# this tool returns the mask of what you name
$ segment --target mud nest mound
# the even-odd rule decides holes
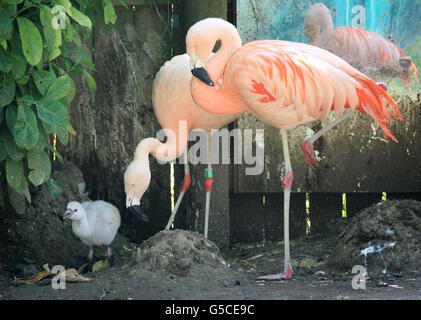
[[[174,230],[167,230],[159,232],[141,244],[135,256],[135,263],[144,270],[156,273],[168,273],[175,276],[182,277],[190,277],[200,279],[208,278],[214,282],[216,278],[225,281],[231,279],[233,275],[228,263],[223,258],[218,247],[213,242],[206,239],[200,234],[191,231],[178,229]]]
[[[337,243],[328,261],[328,265],[333,269],[344,271],[350,271],[355,264],[364,266],[370,277],[383,275],[393,272],[412,271],[421,268],[421,202],[413,200],[389,200],[375,204],[363,210],[351,219],[349,223],[339,236]]]

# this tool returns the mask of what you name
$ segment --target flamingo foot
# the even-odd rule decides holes
[[[308,140],[306,140],[301,143],[301,146],[305,156],[305,160],[309,165],[310,167],[314,168],[318,167],[318,162],[314,152],[313,143]]]
[[[290,263],[288,263],[288,264],[285,268],[284,272],[283,272],[279,274],[270,275],[258,277],[258,280],[262,280],[269,281],[278,280],[291,279],[293,276],[293,271],[292,267]]]

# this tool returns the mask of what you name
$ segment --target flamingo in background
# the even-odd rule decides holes
[[[334,29],[333,19],[329,10],[323,3],[315,3],[309,9],[305,18],[304,26],[304,30],[310,44],[320,47],[331,52],[340,57],[359,70],[364,73],[376,75],[394,76],[399,75],[402,83],[409,92],[408,86],[411,82],[410,69],[412,72],[415,80],[418,81],[418,71],[412,60],[401,48],[377,34],[373,32],[355,27],[345,26],[341,26]]]
[[[210,145],[211,129],[218,129],[238,118],[241,114],[212,114],[200,108],[193,102],[190,92],[190,83],[192,76],[190,69],[190,60],[188,54],[176,56],[162,66],[154,79],[152,91],[152,100],[155,114],[167,137],[165,144],[155,138],[145,138],[137,145],[133,160],[128,166],[124,175],[124,179],[126,198],[126,206],[138,217],[145,220],[145,216],[140,208],[140,201],[144,193],[148,189],[151,178],[149,163],[149,153],[162,162],[167,162],[179,157],[184,151],[184,158],[185,174],[180,194],[169,220],[166,229],[170,228],[182,199],[190,184],[191,180],[189,171],[187,146],[188,142],[188,133],[195,129],[202,129],[208,134],[208,165],[205,182],[206,198],[204,235],[207,239],[210,201],[210,194],[212,187],[213,177],[211,165]]]
[[[386,125],[386,120],[392,120],[383,98],[391,105],[395,117],[401,117],[398,107],[386,91],[366,76],[335,55],[321,48],[302,43],[274,40],[255,41],[242,46],[241,39],[236,28],[224,20],[216,18],[208,18],[198,22],[189,29],[186,39],[187,52],[190,57],[193,77],[190,86],[193,99],[198,106],[210,112],[224,114],[235,114],[247,112],[267,123],[280,128],[282,137],[285,171],[283,178],[284,200],[284,235],[285,257],[284,271],[278,274],[259,277],[264,280],[289,279],[294,275],[290,261],[289,232],[289,207],[291,187],[293,180],[293,174],[290,160],[286,130],[321,119],[325,119],[331,111],[335,111],[336,117],[340,116],[345,108],[366,112],[380,125],[386,136],[396,140]],[[221,40],[221,46],[214,56],[208,58],[217,40]]]

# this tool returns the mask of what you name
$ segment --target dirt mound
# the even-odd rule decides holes
[[[348,225],[339,236],[337,243],[328,261],[328,265],[333,269],[344,271],[350,271],[354,265],[361,265],[365,267],[370,277],[385,275],[389,272],[412,271],[421,267],[421,202],[413,200],[392,200],[377,203],[363,210],[351,219]]]
[[[213,242],[206,239],[200,234],[192,231],[176,229],[177,230],[163,231],[156,234],[141,244],[135,256],[136,263],[143,269],[153,272],[165,272],[176,276],[187,277],[197,277],[201,279],[208,277],[213,280],[217,279],[226,279],[231,277],[232,273],[227,262],[223,258],[218,247]]]

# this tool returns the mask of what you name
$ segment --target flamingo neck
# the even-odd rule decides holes
[[[330,33],[334,28],[333,20],[329,11],[323,11],[321,15],[321,33]]]
[[[333,20],[330,11],[325,7],[315,7],[310,10],[305,20],[305,24],[304,28],[310,44],[314,44],[319,38],[321,34],[326,35],[333,31],[334,27]]]
[[[148,155],[151,154],[158,160],[162,162],[168,162],[173,160],[179,156],[184,150],[187,144],[189,130],[186,126],[181,129],[182,123],[178,129],[179,130],[164,129],[167,139],[168,140],[164,143],[155,138],[148,138],[144,139],[140,142],[136,148],[134,158],[135,161],[144,161],[148,160]]]
[[[82,212],[82,216],[81,219],[76,219],[72,221],[72,227],[74,234],[80,238],[86,238],[90,236],[92,234],[93,230],[93,226],[89,224],[86,214],[86,212]]]
[[[226,32],[222,33],[220,49],[206,62],[205,67],[210,77],[215,84],[215,86],[208,86],[195,77],[192,77],[191,84],[191,91],[193,99],[197,105],[210,112],[221,114],[229,114],[243,112],[244,107],[238,102],[242,99],[236,99],[237,94],[235,89],[231,88],[228,79],[224,78],[226,67],[230,59],[241,46],[241,39],[236,31],[234,32]]]

